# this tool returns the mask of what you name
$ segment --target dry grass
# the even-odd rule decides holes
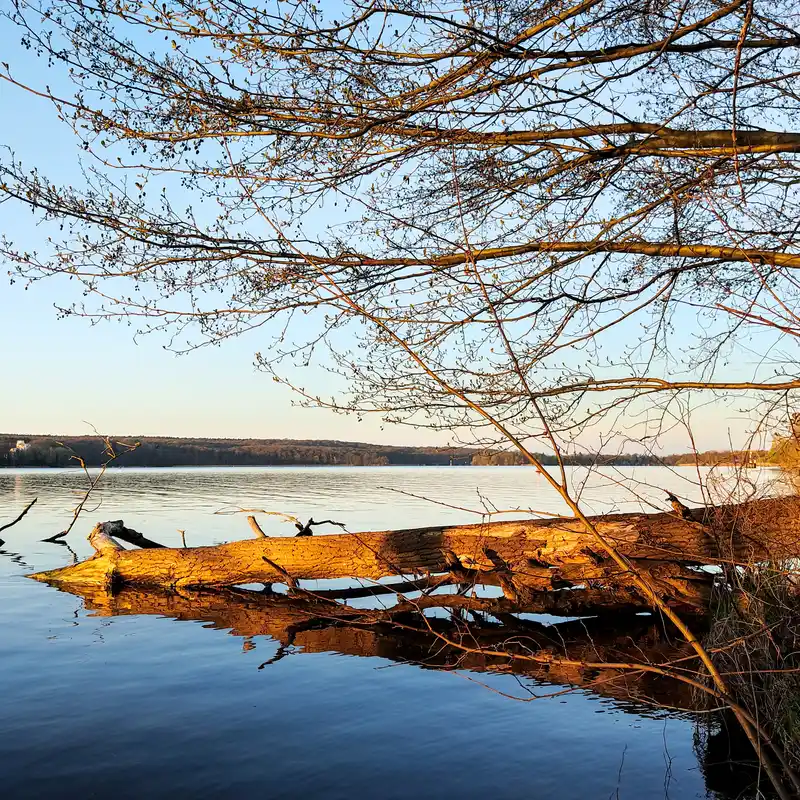
[[[703,644],[711,651],[717,668],[722,672],[734,698],[752,714],[780,746],[793,767],[800,767],[800,597],[797,590],[795,564],[775,563],[742,568],[728,569],[716,593],[710,617],[710,627]]]

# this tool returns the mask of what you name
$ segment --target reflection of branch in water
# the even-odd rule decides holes
[[[617,784],[615,796],[619,800],[620,796],[619,790],[620,788],[627,749],[627,742],[624,746],[621,756],[617,779]]]
[[[33,567],[24,560],[21,554],[11,551],[3,549],[0,549],[0,555],[8,556],[12,562],[18,564],[22,567],[27,570],[33,569]]]
[[[271,658],[259,665],[258,669],[260,670],[281,660],[287,656],[296,652],[294,648],[294,638],[295,632],[289,632],[289,642],[280,644],[275,653]]]
[[[72,556],[72,560],[73,564],[77,564],[79,559],[77,554],[63,538],[66,535],[63,531],[62,533],[41,541],[64,546]]]

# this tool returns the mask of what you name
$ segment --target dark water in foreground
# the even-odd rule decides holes
[[[35,495],[40,501],[21,524],[3,534],[7,544],[0,549],[0,782],[2,797],[214,797],[411,798],[692,798],[709,796],[693,741],[693,722],[684,716],[623,703],[582,690],[533,700],[531,693],[551,694],[565,688],[521,676],[425,669],[384,658],[290,649],[289,655],[259,670],[277,651],[278,643],[265,634],[246,638],[204,623],[148,615],[96,616],[81,599],[24,578],[25,573],[68,564],[72,557],[66,548],[38,541],[64,527],[83,479],[77,471],[0,471],[0,522],[8,521]],[[500,508],[523,503],[542,510],[561,510],[531,470],[494,468],[276,469],[113,471],[103,485],[102,506],[89,512],[69,539],[79,557],[89,554],[85,536],[95,520],[123,518],[128,525],[168,544],[179,544],[177,529],[185,529],[190,546],[249,536],[243,515],[214,515],[222,507],[239,506],[342,519],[351,531],[465,520],[465,514],[381,489],[388,486],[480,509],[476,486]],[[635,472],[638,479],[688,495],[694,474],[647,468]],[[620,506],[625,495],[618,485],[595,483],[586,492],[596,512]],[[291,532],[274,519],[261,518],[271,533]],[[633,473],[628,470],[615,473],[616,481]]]

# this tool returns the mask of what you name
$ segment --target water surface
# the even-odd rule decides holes
[[[242,636],[213,624],[150,615],[98,616],[78,598],[25,578],[25,573],[62,566],[74,558],[69,549],[38,541],[64,528],[86,480],[77,470],[8,470],[0,472],[0,521],[9,521],[35,496],[40,499],[26,519],[3,535],[7,542],[0,550],[0,773],[5,797],[228,797],[255,793],[272,798],[436,798],[445,796],[509,798],[689,798],[710,796],[693,740],[693,722],[688,716],[629,704],[581,690],[533,700],[531,693],[551,695],[566,686],[540,683],[524,676],[426,669],[388,657],[343,655],[334,643],[328,652],[306,652],[299,646],[262,670],[257,667],[275,656],[279,644],[268,635]],[[540,477],[528,468],[266,468],[111,470],[68,541],[80,559],[91,553],[85,537],[95,521],[117,519],[167,545],[180,545],[180,529],[191,546],[250,536],[243,514],[215,514],[220,510],[254,508],[342,521],[353,531],[479,520],[468,513],[389,490],[399,490],[475,510],[527,507],[557,514],[564,509]],[[663,488],[699,501],[695,470],[648,468],[614,470],[607,478],[592,477],[582,495],[591,512],[665,507]],[[260,517],[270,535],[294,532],[277,517]],[[639,499],[629,494],[635,478]]]

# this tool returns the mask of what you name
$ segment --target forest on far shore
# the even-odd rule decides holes
[[[111,441],[138,445],[131,450],[121,447],[113,465],[129,467],[318,465],[323,466],[395,466],[456,465],[460,466],[523,465],[524,461],[518,453],[465,447],[428,447],[394,446],[327,440],[176,438],[164,437],[129,437],[110,437]],[[63,436],[0,434],[0,467],[55,467],[78,466],[80,458],[88,466],[99,466],[110,459],[99,436]],[[710,466],[730,464],[749,465],[765,462],[768,454],[764,450],[738,454],[727,451],[709,451],[704,453],[661,456],[643,453],[627,453],[600,457],[592,453],[566,455],[564,461],[571,465],[679,465],[699,463]],[[554,455],[537,454],[543,464],[552,465],[557,463]],[[16,449],[19,441],[26,443],[23,449]]]

